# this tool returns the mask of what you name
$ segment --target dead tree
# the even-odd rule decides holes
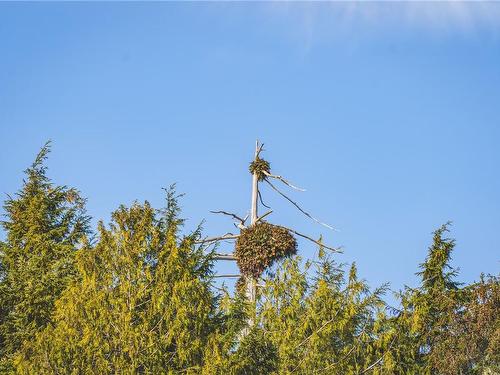
[[[264,219],[274,211],[270,210],[259,216],[259,200],[261,205],[270,208],[264,204],[259,187],[259,182],[265,182],[275,191],[295,207],[303,214],[312,220],[330,229],[335,230],[331,226],[320,221],[304,210],[301,206],[291,199],[270,181],[275,180],[293,189],[301,191],[306,191],[294,185],[282,176],[271,173],[269,163],[260,157],[264,145],[257,141],[253,160],[250,166],[250,171],[252,175],[252,184],[251,205],[250,214],[243,217],[233,213],[221,210],[210,212],[229,216],[235,220],[234,225],[240,230],[240,234],[227,233],[221,236],[203,239],[196,242],[198,243],[213,244],[224,241],[232,241],[240,239],[244,233],[257,225],[264,223]],[[252,306],[256,304],[258,280],[259,273],[248,274],[243,274],[245,282],[245,294],[247,299]],[[321,240],[316,240],[310,236],[301,233],[295,230],[279,225],[271,225],[276,230],[292,234],[308,240],[323,248],[337,253],[339,249],[325,245]],[[235,253],[219,253],[215,255],[215,260],[241,261]],[[215,277],[230,278],[237,277],[243,275],[231,275],[218,275]],[[252,316],[248,322],[249,328],[255,324]],[[245,223],[250,218],[249,225]]]

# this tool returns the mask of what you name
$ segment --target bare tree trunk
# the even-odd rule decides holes
[[[258,176],[256,172],[254,172],[252,178],[252,191],[251,212],[250,216],[251,218],[250,227],[256,224],[258,216]],[[246,288],[246,295],[249,302],[253,305],[256,301],[256,288],[257,282],[256,278],[252,277],[247,277],[246,280],[247,283]],[[254,160],[256,160],[258,156],[259,150],[259,144],[257,140],[256,145]],[[248,322],[249,327],[252,327],[254,324],[254,319],[252,315]]]

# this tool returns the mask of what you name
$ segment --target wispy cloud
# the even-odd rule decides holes
[[[373,32],[379,31],[404,29],[441,35],[458,34],[469,34],[480,31],[487,31],[497,35],[500,31],[500,2],[465,1],[402,1],[398,2],[390,1],[326,2],[292,2],[280,2],[264,3],[265,10],[275,18],[293,23],[294,31],[306,44],[310,44],[319,38],[335,36],[343,36],[347,33],[361,29]]]

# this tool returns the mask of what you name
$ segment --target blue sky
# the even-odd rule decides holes
[[[500,4],[490,3],[314,3],[0,3],[0,191],[13,194],[21,185],[22,173],[46,139],[54,141],[48,172],[55,182],[77,187],[88,200],[88,211],[94,218],[107,220],[116,206],[146,199],[158,207],[164,202],[161,188],[175,182],[186,195],[182,202],[188,230],[204,219],[207,236],[234,229],[229,219],[212,215],[208,211],[222,209],[244,214],[249,209],[251,181],[247,169],[257,137],[265,143],[272,169],[307,189],[306,193],[290,192],[307,210],[340,230],[333,233],[306,218],[264,186],[263,196],[276,212],[269,219],[317,237],[322,233],[329,244],[345,247],[339,262],[357,261],[360,274],[374,286],[389,281],[394,289],[415,284],[417,265],[424,260],[433,230],[449,219],[454,222],[451,235],[458,241],[452,264],[461,268],[460,279],[467,282],[477,279],[481,272],[498,273],[500,239],[500,148]],[[301,243],[301,256],[311,257],[315,249],[307,243]],[[235,272],[233,265],[219,266],[220,272]]]

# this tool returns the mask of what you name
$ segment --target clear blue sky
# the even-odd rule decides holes
[[[308,192],[290,194],[318,217],[340,229],[335,234],[309,221],[272,192],[263,188],[264,199],[276,210],[271,219],[317,237],[322,232],[329,244],[345,246],[339,262],[357,261],[361,275],[374,285],[389,281],[394,289],[416,284],[417,265],[424,260],[433,230],[450,219],[454,222],[451,235],[458,240],[453,264],[461,268],[460,279],[467,282],[477,279],[481,272],[498,273],[500,262],[500,3],[465,4],[401,3],[356,4],[226,3],[0,3],[0,192],[13,194],[21,185],[23,172],[46,139],[54,140],[48,171],[55,182],[77,187],[88,200],[88,212],[96,219],[109,220],[110,212],[120,204],[146,199],[158,207],[164,202],[161,188],[175,181],[186,196],[182,202],[189,230],[205,217],[207,236],[233,229],[229,219],[209,214],[209,210],[223,209],[244,214],[250,206],[250,176],[247,170],[256,137],[265,142],[273,171],[285,175]],[[305,258],[315,253],[309,243],[302,243],[301,253]],[[228,265],[222,271],[235,271]]]

